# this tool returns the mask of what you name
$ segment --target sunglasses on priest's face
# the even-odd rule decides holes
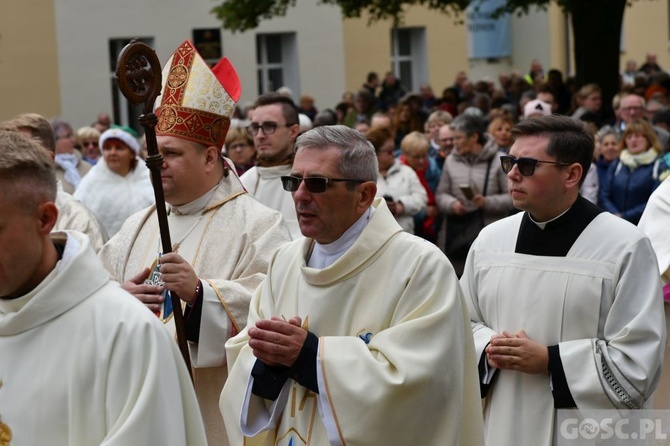
[[[538,164],[551,164],[561,166],[567,166],[570,164],[559,162],[538,160],[533,158],[524,158],[526,157],[517,158],[508,155],[500,156],[501,167],[504,173],[507,174],[511,171],[515,164],[517,165],[520,175],[528,177],[533,175]]]
[[[289,192],[294,192],[298,190],[301,182],[304,182],[307,190],[311,193],[322,193],[326,191],[329,183],[338,182],[365,183],[365,180],[338,178],[314,177],[305,177],[305,178],[293,176],[281,176],[282,185],[284,189]]]

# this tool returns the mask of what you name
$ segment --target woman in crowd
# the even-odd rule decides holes
[[[99,145],[99,139],[101,135],[100,131],[93,127],[88,126],[80,128],[77,132],[77,140],[82,152],[82,159],[93,166],[97,163],[102,154]]]
[[[424,130],[420,118],[417,114],[412,112],[412,108],[407,100],[399,103],[395,111],[393,119],[393,125],[395,132],[395,138],[394,142],[396,150],[400,148],[400,143],[406,135],[414,131],[422,132]]]
[[[401,163],[412,168],[417,175],[427,195],[427,205],[425,209],[414,215],[414,231],[416,235],[435,243],[437,242],[437,233],[441,222],[435,200],[435,193],[441,176],[441,172],[435,160],[429,156],[429,151],[430,143],[427,136],[419,132],[413,132],[404,137],[401,143],[401,155],[400,159]]]
[[[446,215],[446,241],[445,252],[451,261],[458,275],[462,275],[465,259],[471,244],[484,226],[508,215],[513,208],[511,198],[508,193],[507,177],[500,168],[499,156],[506,154],[492,145],[486,145],[484,119],[474,115],[460,115],[450,125],[453,132],[455,149],[446,159],[436,194],[436,202],[441,213]]]
[[[515,124],[513,117],[508,114],[501,114],[492,119],[488,127],[488,132],[490,138],[487,144],[494,146],[496,151],[508,153],[513,141],[512,140],[512,135],[511,131]]]
[[[149,172],[144,162],[139,156],[140,145],[136,138],[127,130],[120,128],[110,128],[101,135],[99,144],[102,149],[103,157],[91,170],[81,183],[75,194],[77,198],[96,214],[107,231],[110,237],[117,233],[127,218],[136,212],[154,203],[154,195]]]
[[[427,194],[417,175],[411,167],[402,164],[394,155],[394,142],[392,134],[386,127],[373,127],[366,133],[366,137],[373,145],[377,154],[379,169],[379,174],[377,182],[377,196],[385,198],[387,205],[405,232],[414,233],[414,221],[413,216],[427,207]]]
[[[56,142],[55,153],[55,161],[57,178],[61,181],[64,191],[73,194],[78,187],[83,177],[88,173],[92,166],[89,163],[82,161],[81,153],[76,149],[76,138],[71,125],[67,121],[57,118],[51,121],[54,132]]]
[[[228,158],[234,163],[238,176],[240,176],[249,169],[254,166],[256,156],[256,152],[253,139],[245,129],[237,128],[230,128],[226,136],[225,143],[225,151]]]
[[[643,120],[636,120],[627,124],[626,129],[619,144],[620,156],[609,166],[604,179],[600,186],[599,201],[602,208],[635,224],[638,223],[650,196],[659,183],[653,176],[655,162],[660,150],[660,143],[651,125]]]
[[[619,147],[619,136],[616,130],[611,126],[604,126],[596,133],[595,144],[595,162],[598,172],[599,185],[605,181],[607,170],[614,160],[618,159],[620,150]]]

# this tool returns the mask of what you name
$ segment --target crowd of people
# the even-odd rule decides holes
[[[344,93],[340,104],[321,110],[309,94],[296,101],[285,87],[240,106],[240,81],[227,58],[210,68],[188,40],[165,63],[156,130],[165,203],[155,203],[144,138],[101,113],[91,125],[76,130],[65,120],[26,112],[0,125],[0,243],[0,384],[0,444],[166,444],[185,445],[302,444],[551,445],[556,437],[556,409],[650,409],[661,375],[666,342],[663,292],[670,301],[668,247],[670,159],[670,78],[649,53],[642,67],[630,60],[621,74],[621,90],[606,107],[598,84],[579,85],[533,60],[528,73],[500,74],[497,85],[489,79],[472,82],[463,71],[437,98],[428,84],[411,93],[393,73],[369,73],[359,91]],[[181,299],[193,383],[173,339],[177,331],[171,294]],[[170,253],[162,253],[158,206],[165,206],[173,245]],[[32,400],[20,396],[25,385],[31,386]],[[208,125],[189,126],[194,118]]]

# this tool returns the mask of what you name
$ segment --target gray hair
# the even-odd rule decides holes
[[[351,179],[356,179],[376,182],[378,173],[378,162],[374,147],[360,132],[343,125],[323,126],[317,127],[304,133],[297,138],[295,148],[296,155],[301,149],[318,149],[322,150],[335,149],[341,152],[338,169],[343,177]]]
[[[69,122],[66,121],[60,118],[55,118],[50,121],[52,128],[53,128],[56,140],[58,140],[58,132],[63,128],[71,130],[74,135],[74,130]]]
[[[619,134],[615,128],[609,125],[604,125],[606,126],[601,127],[596,134],[596,140],[600,142],[601,142],[604,137],[610,135],[614,135],[616,138],[618,143],[619,139],[620,139]]]
[[[469,137],[476,133],[478,136],[478,143],[482,145],[486,143],[486,136],[485,138],[486,128],[485,123],[482,117],[471,114],[461,114],[453,120],[450,125],[451,129],[462,132]]]

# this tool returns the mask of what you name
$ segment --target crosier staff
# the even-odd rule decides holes
[[[124,47],[118,56],[116,74],[120,91],[134,105],[143,104],[143,113],[138,119],[145,131],[148,155],[145,163],[151,172],[151,179],[154,192],[163,253],[167,254],[173,250],[170,236],[164,195],[161,177],[161,169],[163,162],[163,157],[158,151],[155,127],[158,121],[157,117],[153,111],[154,104],[161,91],[161,66],[154,50],[147,45],[134,38],[129,44]],[[185,323],[180,298],[175,292],[171,291],[170,296],[172,305],[178,345],[192,379],[191,363],[187,344]]]

